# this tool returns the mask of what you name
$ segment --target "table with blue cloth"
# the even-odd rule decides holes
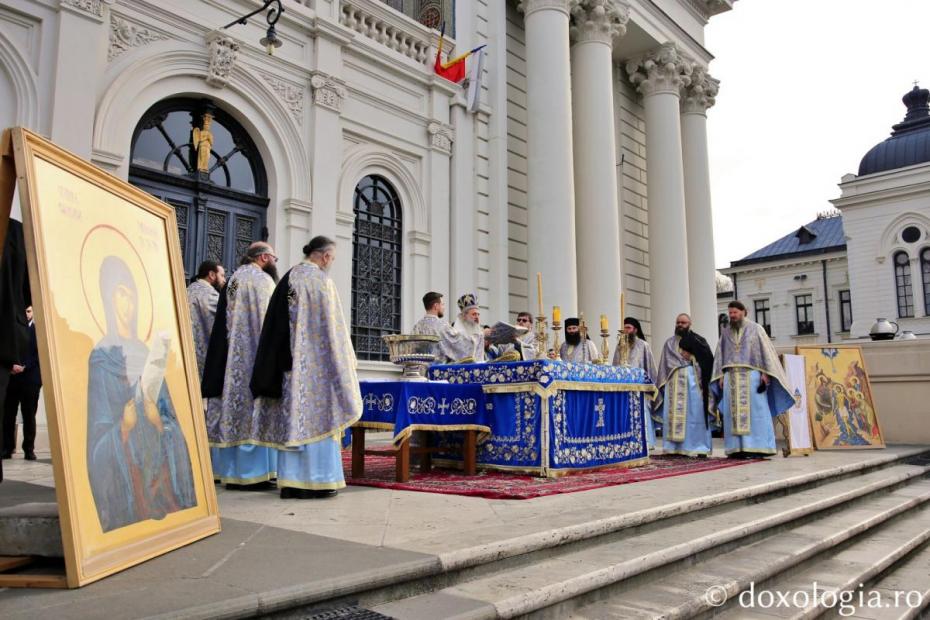
[[[428,375],[431,380],[446,381],[454,385],[478,385],[482,387],[490,415],[491,436],[477,448],[478,465],[485,468],[517,471],[552,477],[578,470],[639,464],[648,459],[644,424],[645,400],[656,390],[641,368],[572,363],[550,360],[520,362],[431,366]],[[442,450],[437,460],[451,464],[458,463],[456,453],[462,438],[451,432],[436,438]]]
[[[438,450],[426,444],[411,447],[411,434],[416,431],[431,431],[439,435],[452,431],[458,432],[459,448],[466,473],[475,474],[476,446],[490,435],[490,412],[486,405],[486,398],[480,385],[430,381],[413,382],[386,380],[369,380],[360,382],[363,405],[363,416],[352,428],[353,459],[352,474],[354,478],[364,477],[364,454],[391,454],[397,458],[397,481],[404,482],[409,478],[410,454],[421,455],[421,470],[429,471],[431,464],[431,454]],[[365,430],[387,430],[393,432],[394,451],[365,450]]]

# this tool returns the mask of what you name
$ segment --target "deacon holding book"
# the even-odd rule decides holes
[[[357,362],[338,292],[328,273],[335,259],[335,242],[325,236],[316,236],[303,249],[306,258],[282,278],[271,299],[262,331],[251,382],[251,389],[259,404],[258,422],[254,429],[254,442],[278,448],[278,486],[282,498],[312,499],[334,496],[338,489],[345,487],[340,441],[342,432],[361,417],[363,407],[356,368]]]
[[[255,401],[249,389],[249,385],[264,318],[277,279],[276,258],[272,246],[258,241],[249,246],[241,266],[233,273],[221,295],[206,357],[202,383],[202,396],[208,399],[206,414],[207,431],[212,451],[214,478],[225,483],[230,490],[260,490],[268,487],[276,474],[277,456],[272,448],[254,443],[255,429],[258,420]]]
[[[677,317],[674,335],[665,342],[660,359],[656,383],[659,393],[654,406],[662,413],[663,429],[663,453],[689,456],[706,457],[712,452],[712,426],[707,411],[707,388],[713,368],[713,354],[705,339],[691,330],[691,320],[688,314],[681,314]]]
[[[762,326],[748,319],[745,306],[739,301],[733,301],[728,304],[729,325],[721,333],[715,357],[711,389],[711,409],[722,413],[726,455],[735,458],[760,457],[776,454],[773,418],[792,407],[794,400],[786,387],[788,383],[774,346]]]

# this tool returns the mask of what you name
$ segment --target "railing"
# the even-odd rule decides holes
[[[430,65],[434,58],[434,43],[437,39],[437,34],[429,28],[392,9],[384,3],[373,0],[343,0],[341,8],[340,23],[358,33],[421,64]],[[447,39],[443,50],[451,52],[454,48],[454,41]]]

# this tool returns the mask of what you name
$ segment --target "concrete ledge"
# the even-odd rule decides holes
[[[63,557],[63,549],[57,503],[26,503],[0,509],[0,556],[37,556],[55,558]]]

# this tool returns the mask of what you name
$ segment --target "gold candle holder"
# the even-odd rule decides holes
[[[618,336],[617,347],[620,353],[620,365],[625,366],[629,365],[630,350],[628,337],[622,327],[618,332]]]
[[[609,357],[610,353],[609,340],[609,331],[606,329],[602,329],[600,333],[602,338],[601,349],[602,354],[601,363],[606,365],[610,363]]]
[[[559,332],[562,328],[561,321],[553,319],[552,330],[554,332],[553,343],[553,349],[557,358],[559,358],[560,350]],[[546,353],[548,356],[548,349]]]
[[[588,330],[584,316],[584,313],[580,313],[579,318],[579,325],[580,345],[582,348],[582,363],[589,362],[595,363],[595,360],[588,360],[589,353],[589,349],[587,345],[587,340]]]
[[[537,359],[543,359],[547,357],[549,348],[547,343],[549,342],[547,325],[548,317],[541,315],[536,317],[536,322],[534,326],[535,334],[534,342],[536,347],[537,355]]]

